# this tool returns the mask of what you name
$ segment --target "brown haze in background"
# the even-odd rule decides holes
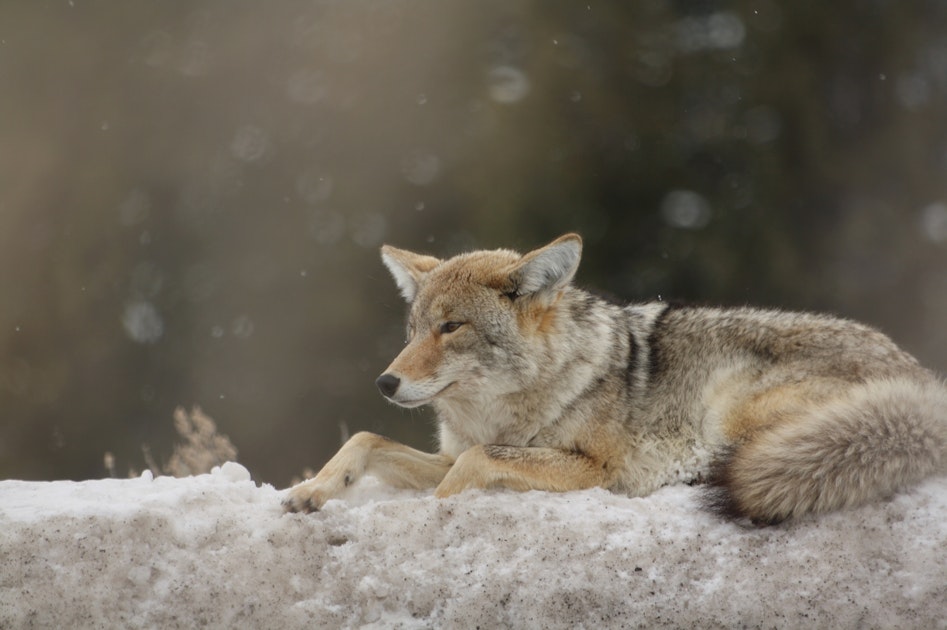
[[[947,371],[947,26],[943,2],[846,1],[831,3],[722,2],[358,1],[291,2],[62,0],[0,3],[0,477],[40,479],[103,477],[103,452],[114,452],[118,471],[143,468],[142,443],[158,461],[172,457],[174,408],[200,404],[235,445],[256,479],[280,485],[333,453],[343,432],[369,428],[423,448],[431,445],[427,412],[403,412],[383,403],[372,382],[401,346],[403,305],[377,256],[382,241],[445,256],[471,246],[530,248],[568,230],[583,232],[587,246],[578,281],[627,299],[669,298],[827,310],[876,324],[934,368]]]

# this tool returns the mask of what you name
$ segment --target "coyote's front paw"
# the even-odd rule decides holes
[[[284,509],[289,512],[302,512],[309,513],[317,511],[322,508],[326,501],[339,495],[346,485],[344,482],[340,484],[334,484],[324,479],[320,479],[321,474],[317,477],[298,484],[288,490],[283,502]]]
[[[303,482],[289,489],[283,502],[285,509],[292,512],[313,512],[322,508],[326,501],[337,497],[350,485],[362,476],[367,468],[370,454],[379,444],[389,444],[391,440],[366,432],[359,432],[351,438],[314,478]]]
[[[457,459],[444,478],[435,490],[435,497],[440,498],[445,498],[459,493],[469,489],[483,489],[488,487],[489,458],[485,453],[482,446],[475,446],[462,453]]]

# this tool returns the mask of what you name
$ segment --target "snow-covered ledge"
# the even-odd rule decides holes
[[[472,492],[441,501],[420,493],[390,490],[366,479],[344,500],[332,501],[317,515],[283,514],[280,492],[268,485],[258,487],[240,464],[229,463],[209,474],[180,479],[168,477],[76,482],[0,481],[0,627],[232,627],[285,628],[349,627],[375,623],[380,627],[714,627],[944,627],[947,622],[947,478],[933,479],[886,502],[785,526],[757,529],[723,521],[696,508],[697,488],[672,487],[640,500],[595,490],[565,494],[493,492]]]

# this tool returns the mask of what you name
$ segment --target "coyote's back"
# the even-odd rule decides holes
[[[668,483],[709,481],[708,504],[723,513],[765,523],[851,506],[884,497],[929,475],[947,473],[947,388],[881,333],[860,324],[825,316],[750,309],[714,309],[655,303],[621,306],[603,301],[571,285],[582,250],[578,235],[567,235],[524,256],[507,250],[473,252],[445,260],[384,246],[381,254],[409,307],[407,345],[376,383],[390,401],[408,408],[429,403],[437,410],[440,448],[436,454],[424,453],[369,433],[356,434],[314,478],[290,489],[286,503],[291,510],[315,510],[366,472],[405,487],[435,487],[439,497],[472,488],[500,487],[560,491],[598,486],[640,496]]]

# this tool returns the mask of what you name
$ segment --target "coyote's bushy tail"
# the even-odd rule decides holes
[[[736,517],[747,517],[757,523],[769,524],[811,513],[819,513],[853,506],[888,496],[933,474],[947,474],[947,387],[932,379],[928,381],[894,380],[874,380],[855,387],[845,396],[812,410],[810,414],[765,431],[722,456],[712,471],[709,504],[712,509]]]

